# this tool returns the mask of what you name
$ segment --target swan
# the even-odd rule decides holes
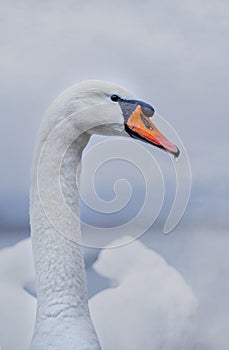
[[[178,157],[179,149],[162,135],[150,119],[154,113],[153,106],[138,100],[126,90],[110,83],[98,81],[84,81],[68,89],[57,98],[48,110],[41,125],[36,144],[32,169],[30,209],[31,233],[34,263],[36,274],[37,300],[35,325],[30,350],[84,349],[93,350],[104,349],[127,349],[116,344],[110,346],[108,337],[104,335],[103,324],[112,319],[112,305],[104,310],[103,301],[111,302],[114,291],[123,292],[124,274],[118,288],[112,288],[99,294],[91,300],[90,305],[92,316],[89,310],[86,283],[85,271],[81,244],[80,222],[76,220],[73,225],[66,220],[67,214],[62,207],[58,206],[59,198],[53,185],[61,179],[62,191],[69,208],[75,213],[79,214],[78,197],[78,188],[75,184],[75,171],[79,169],[83,150],[86,146],[92,134],[113,135],[136,138],[152,144]],[[159,334],[160,341],[155,343],[155,349],[191,349],[193,345],[193,323],[194,297],[180,276],[175,272],[157,255],[153,252],[143,248],[140,242],[130,244],[129,249],[133,248],[132,261],[138,248],[141,252],[142,261],[139,266],[137,258],[131,272],[132,280],[127,278],[126,290],[133,285],[134,267],[140,266],[149,270],[144,262],[144,255],[150,256],[149,260],[157,266],[163,265],[162,271],[166,271],[171,285],[179,280],[178,293],[165,293],[168,306],[171,294],[175,297],[171,302],[176,306],[169,309],[182,315],[182,308],[177,311],[179,298],[184,307],[183,318],[176,318],[181,322],[186,322],[185,325],[177,325],[169,328],[171,334]],[[60,173],[55,166],[58,156],[65,154]],[[125,252],[123,262],[131,254],[127,247],[121,248]],[[140,341],[133,349],[145,349]],[[145,307],[152,304],[153,300],[146,298]],[[120,267],[114,277],[118,281],[118,274],[122,272]],[[150,315],[155,309],[151,306],[148,311]],[[187,303],[182,303],[182,299],[187,295]],[[34,299],[31,299],[31,309],[34,309]],[[59,129],[60,132],[53,136],[52,132]],[[110,254],[101,252],[103,258]],[[133,293],[133,300],[139,301]],[[135,277],[140,277],[140,269]],[[149,286],[157,288],[157,285],[149,284]],[[160,293],[156,301],[160,303]],[[148,333],[146,338],[152,338]],[[159,332],[164,329],[159,327]]]

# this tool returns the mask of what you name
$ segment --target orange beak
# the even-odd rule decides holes
[[[138,105],[134,112],[130,116],[126,122],[126,130],[130,135],[131,137],[136,138],[156,146],[172,154],[176,157],[178,157],[180,153],[179,149],[164,136],[156,127],[152,122],[151,119],[144,114],[140,105]]]

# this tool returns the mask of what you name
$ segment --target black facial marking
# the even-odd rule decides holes
[[[138,103],[136,101],[128,100],[123,100],[123,99],[119,101],[119,104],[121,108],[123,115],[125,123],[126,122],[137,107]]]
[[[153,107],[149,104],[145,102],[138,100],[129,99],[125,99],[119,98],[118,102],[122,111],[124,117],[124,121],[126,122],[137,107],[138,106],[140,105],[144,114],[148,117],[152,117],[155,111]]]

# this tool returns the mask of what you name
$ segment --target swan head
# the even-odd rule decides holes
[[[132,93],[114,84],[102,81],[92,80],[88,80],[80,83],[68,89],[55,101],[54,105],[62,116],[68,116],[74,113],[77,127],[79,127],[80,119],[89,134],[97,134],[111,136],[117,135],[131,137],[153,145],[178,157],[180,150],[160,132],[152,121],[155,112],[153,107],[149,104],[136,98]]]

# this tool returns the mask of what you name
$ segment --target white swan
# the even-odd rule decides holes
[[[77,189],[75,185],[75,170],[81,159],[81,154],[89,139],[91,134],[96,133],[111,135],[131,136],[151,143],[177,156],[179,152],[177,148],[161,135],[150,119],[154,112],[151,106],[135,99],[130,93],[112,84],[98,81],[87,81],[76,85],[63,93],[50,108],[41,126],[35,153],[32,175],[31,194],[31,218],[32,240],[37,282],[37,292],[38,296],[36,321],[32,343],[31,350],[88,349],[100,349],[100,345],[89,313],[86,289],[84,265],[80,246],[70,239],[74,238],[80,241],[80,227],[79,223],[72,227],[63,215],[62,208],[57,205],[59,199],[52,186],[61,178],[62,184],[62,190],[69,207],[76,213],[78,212]],[[183,303],[184,308],[183,313],[175,307],[171,307],[173,318],[186,325],[166,326],[157,328],[164,330],[165,334],[159,334],[159,342],[154,343],[153,337],[150,344],[155,345],[155,349],[191,349],[193,344],[193,327],[189,324],[193,316],[194,300],[191,293],[185,285],[184,281],[180,279],[180,287],[171,302],[177,305],[179,299],[187,296],[187,302]],[[98,334],[104,349],[126,349],[121,338],[119,343],[109,345],[109,337],[105,336],[99,319],[109,321],[112,317],[112,313],[102,309],[103,302],[106,298],[107,293],[114,293],[113,289],[102,293],[93,299],[91,305]],[[177,281],[177,275],[156,255],[152,252],[143,251],[150,254],[157,267],[162,265],[170,280],[169,285]],[[160,300],[165,300],[169,306],[171,293],[164,293],[156,301],[146,298],[144,306],[149,306],[149,315],[156,309],[151,305],[160,305]],[[61,173],[56,171],[55,164],[59,155],[64,154],[66,150],[65,158],[62,164]],[[65,223],[61,228],[62,235],[53,223],[53,218]],[[62,133],[48,139],[53,130],[57,130],[59,126]],[[138,301],[132,289],[133,279],[129,286],[134,300]],[[135,242],[134,249],[143,248],[139,242]],[[40,201],[43,196],[50,206],[45,207],[45,203]],[[73,142],[72,136],[79,134],[79,129],[81,135]],[[163,323],[166,319],[166,310],[162,309],[165,314],[161,318]],[[148,272],[147,264],[142,263],[138,266],[146,268]],[[144,349],[144,345],[140,341],[138,349]],[[146,333],[144,337],[151,338],[152,334]],[[137,273],[135,282],[141,276]],[[167,329],[174,334],[166,334]],[[173,313],[181,316],[175,317]],[[47,142],[50,143],[46,149]]]

